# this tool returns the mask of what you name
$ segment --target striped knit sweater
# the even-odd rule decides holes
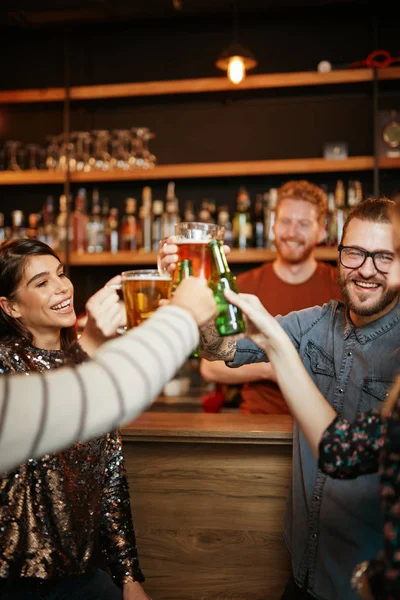
[[[199,342],[198,327],[188,311],[171,305],[159,309],[149,321],[122,336],[103,345],[96,354],[93,361],[73,368],[63,368],[44,374],[17,375],[0,377],[0,472],[4,472],[28,460],[61,450],[78,441],[86,441],[128,422],[143,411],[161,391],[163,387],[173,376]]]

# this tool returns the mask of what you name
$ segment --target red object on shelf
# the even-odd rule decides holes
[[[359,67],[364,66],[370,68],[386,68],[392,64],[400,61],[400,57],[392,57],[390,53],[386,50],[375,50],[368,55],[366,59],[350,63],[349,67]]]

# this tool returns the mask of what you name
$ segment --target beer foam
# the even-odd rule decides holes
[[[188,238],[183,238],[179,239],[176,239],[175,244],[177,245],[181,245],[185,244],[190,245],[188,244],[199,245],[207,245],[212,238],[206,240],[202,239]]]
[[[140,275],[128,276],[123,278],[123,281],[172,281],[172,280],[171,276],[167,275],[168,274],[157,276],[153,275],[149,275],[143,274],[144,275]]]

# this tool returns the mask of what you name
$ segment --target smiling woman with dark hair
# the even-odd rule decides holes
[[[126,474],[123,466],[122,445],[119,433],[113,432],[84,443],[79,443],[59,454],[45,456],[40,460],[31,459],[16,470],[0,478],[0,596],[2,600],[64,598],[144,600],[149,599],[139,582],[144,579],[139,567]],[[118,297],[114,291],[99,292],[88,302],[89,324],[78,343],[74,329],[76,318],[73,302],[74,289],[58,257],[50,247],[36,240],[23,239],[4,242],[0,247],[0,374],[43,372],[67,365],[76,365],[89,359],[89,354],[105,339],[113,334],[120,323]],[[113,578],[100,568],[99,549],[104,553],[106,564]]]

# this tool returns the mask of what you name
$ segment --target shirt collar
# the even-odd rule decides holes
[[[346,306],[345,311],[344,339],[348,338],[353,331],[359,344],[364,344],[390,330],[400,322],[400,301],[399,299],[395,306],[389,312],[378,319],[362,327],[356,328],[350,319],[349,310]]]

